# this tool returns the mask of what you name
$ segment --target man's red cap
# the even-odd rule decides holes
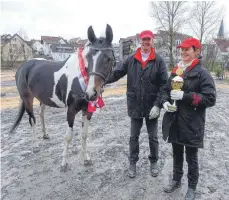
[[[199,40],[194,38],[186,38],[188,39],[184,39],[181,44],[176,47],[179,48],[186,48],[193,47],[193,46],[199,49],[201,48],[201,45]]]
[[[154,34],[151,32],[153,31],[147,30],[143,31],[140,33],[140,39],[145,38],[152,38],[153,39],[154,38]]]

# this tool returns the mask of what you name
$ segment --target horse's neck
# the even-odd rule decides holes
[[[71,84],[73,84],[73,80],[74,78],[78,78],[81,88],[84,92],[85,89],[86,91],[87,81],[84,80],[85,76],[88,76],[87,75],[86,68],[84,69],[81,69],[80,66],[79,52],[77,51],[76,53],[72,54],[65,64],[64,69],[65,67],[65,73],[68,78],[68,82]],[[86,67],[85,58],[84,60],[85,66]],[[83,57],[84,59],[84,55]],[[85,74],[86,72],[86,75]]]
[[[74,71],[75,67],[76,68],[79,70],[80,70],[79,51],[75,51],[77,52],[73,53],[67,61],[65,65],[67,65],[69,70],[66,71],[72,72],[70,71]],[[85,57],[85,51],[82,52],[83,61],[84,59],[85,68],[87,68],[87,61]]]

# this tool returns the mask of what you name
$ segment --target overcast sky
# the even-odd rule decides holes
[[[17,0],[13,1],[7,0],[1,0],[1,13],[0,34],[7,33],[13,34],[17,32],[21,29],[25,30],[30,40],[31,39],[40,39],[40,35],[60,36],[68,39],[76,37],[86,38],[87,29],[89,25],[92,25],[97,36],[105,29],[106,23],[108,23],[112,26],[114,35],[114,42],[118,42],[120,37],[126,37],[140,32],[145,29],[150,29],[155,32],[156,30],[156,25],[153,20],[149,16],[149,2],[142,0],[61,0]],[[229,3],[226,3],[226,0],[222,0],[218,3],[224,6],[226,12],[225,21],[225,26],[227,26],[227,31],[229,31]],[[193,33],[186,32],[188,35]]]

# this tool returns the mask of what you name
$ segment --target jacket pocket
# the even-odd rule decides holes
[[[127,94],[127,103],[128,109],[134,109],[136,105],[136,100],[137,102],[136,96],[134,92],[127,92],[126,96]]]
[[[199,137],[201,134],[203,130],[203,124],[204,124],[200,115],[191,115],[193,116],[187,115],[186,117],[188,124],[188,125],[190,129],[196,137]]]

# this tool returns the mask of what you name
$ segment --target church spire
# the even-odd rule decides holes
[[[224,26],[223,19],[222,19],[220,27],[218,33],[217,37],[222,39],[223,37],[224,39]]]

